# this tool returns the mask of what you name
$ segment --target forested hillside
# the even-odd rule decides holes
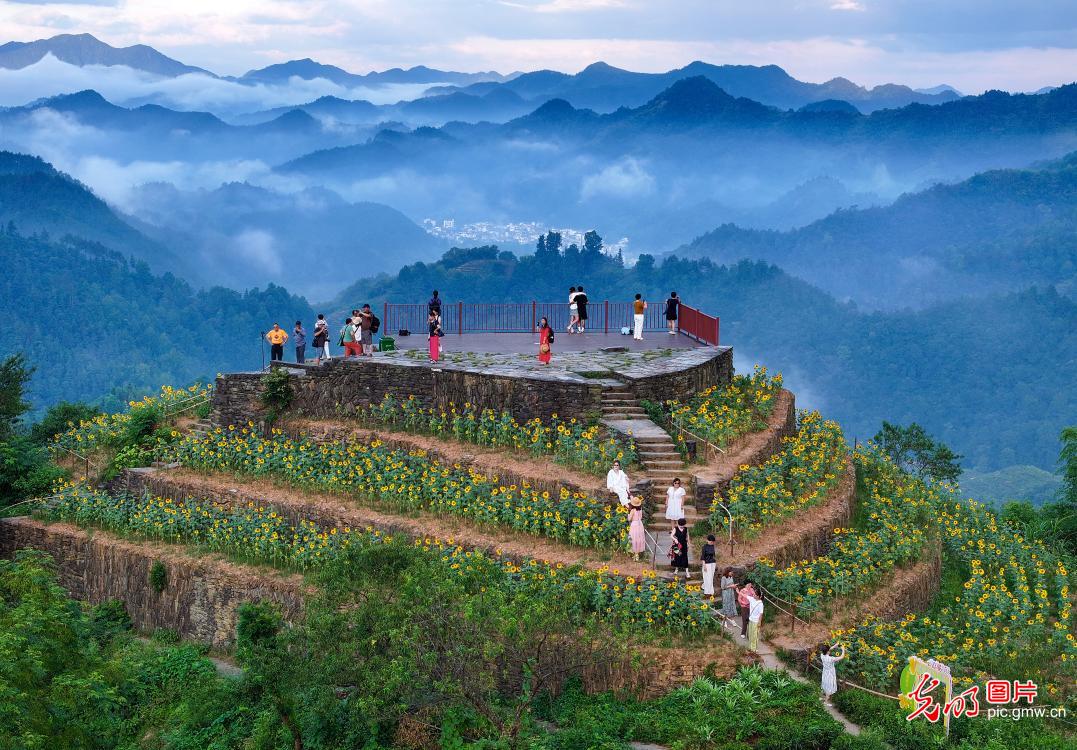
[[[97,197],[85,186],[59,171],[38,157],[0,150],[0,226],[6,227],[11,222],[23,234],[47,233],[58,239],[68,234],[104,244],[112,249],[145,261],[158,270],[188,269],[186,263],[164,247],[143,235],[119,218],[106,203]]]
[[[419,303],[436,287],[444,300],[489,301],[562,300],[569,286],[583,282],[591,300],[628,300],[636,291],[659,303],[674,289],[688,302],[720,316],[723,342],[734,346],[741,368],[761,360],[782,371],[805,405],[819,406],[840,420],[850,437],[870,438],[884,419],[904,423],[915,420],[966,456],[966,465],[987,470],[1022,462],[1053,470],[1059,431],[1077,410],[1077,392],[1063,384],[1058,375],[1071,370],[1077,345],[1077,303],[1047,287],[976,299],[959,300],[915,312],[865,313],[764,262],[743,262],[730,266],[672,257],[659,264],[647,255],[633,268],[625,268],[614,258],[572,247],[519,258],[492,248],[450,251],[440,263],[407,265],[397,276],[366,280],[344,293],[333,308],[344,311],[358,302],[389,300]]]
[[[289,328],[296,318],[314,321],[306,301],[274,286],[242,293],[220,288],[197,291],[171,275],[155,276],[147,267],[96,244],[80,240],[50,241],[0,231],[0,316],[5,321],[0,338],[0,352],[23,351],[37,368],[30,395],[37,409],[61,400],[88,400],[109,405],[133,395],[157,390],[161,383],[182,384],[229,370],[257,369],[261,362],[259,333],[276,321]]]
[[[808,226],[785,232],[749,230],[726,224],[700,237],[677,251],[681,255],[705,257],[724,264],[746,258],[770,261],[840,297],[875,307],[896,308],[928,304],[961,295],[1014,290],[1032,284],[1059,284],[1064,294],[1077,294],[1077,153],[1035,169],[989,171],[953,185],[942,185],[903,197],[887,207],[841,210]]]

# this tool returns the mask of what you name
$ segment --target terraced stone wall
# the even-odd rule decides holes
[[[11,558],[18,549],[31,548],[48,552],[55,561],[60,583],[74,598],[94,604],[116,599],[123,601],[135,628],[142,632],[151,632],[159,628],[173,629],[183,637],[208,644],[215,649],[227,650],[234,644],[238,607],[242,602],[268,600],[278,603],[286,617],[293,617],[301,611],[304,588],[300,577],[265,574],[210,556],[198,557],[185,554],[182,550],[122,540],[103,532],[86,530],[64,523],[46,524],[27,517],[0,519],[0,558]],[[158,560],[166,567],[166,583],[159,593],[150,583],[150,570]]]

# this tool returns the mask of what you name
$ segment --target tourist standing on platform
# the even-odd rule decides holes
[[[679,300],[676,292],[671,292],[669,297],[666,302],[665,313],[665,317],[667,321],[669,329],[669,334],[674,335],[678,332]]]
[[[360,312],[359,335],[357,338],[360,344],[360,354],[373,357],[373,326],[374,316],[369,304],[364,304]]]
[[[678,521],[685,518],[683,506],[684,500],[686,493],[682,486],[680,478],[675,478],[670,486],[667,490],[667,497],[665,513],[665,518],[671,522],[671,528],[676,528]]]
[[[578,319],[578,333],[585,333],[588,314],[587,305],[589,301],[582,285],[577,287],[577,292],[576,299]]]
[[[753,588],[753,593],[748,595],[749,610],[748,619],[748,649],[753,652],[758,652],[759,638],[759,634],[761,626],[761,620],[764,608],[764,604],[761,598],[755,595]]]
[[[327,360],[331,359],[329,349],[329,332],[328,323],[325,319],[324,314],[319,314],[314,329],[313,345],[317,353],[316,361],[319,365],[323,358]]]
[[[271,344],[271,361],[283,361],[283,345],[288,339],[288,334],[275,323],[272,328],[265,336],[266,340]]]
[[[549,364],[552,358],[552,344],[554,341],[554,334],[553,330],[550,326],[547,318],[543,317],[540,322],[539,329],[539,347],[538,360],[545,365]]]
[[[722,615],[727,618],[735,619],[738,613],[735,597],[736,597],[736,589],[732,567],[727,567],[723,572],[719,582],[722,595]]]
[[[305,363],[306,333],[302,326],[301,321],[297,320],[293,332],[293,342],[296,352],[296,362],[300,364]]]
[[[702,564],[703,590],[703,595],[714,601],[715,596],[714,587],[714,580],[716,565],[716,555],[715,534],[708,534],[706,542],[702,547],[700,559]]]
[[[749,613],[749,596],[756,596],[755,590],[751,582],[747,582],[744,586],[736,590],[736,594],[737,602],[741,617],[741,637],[745,638],[747,634]]]
[[[617,495],[619,501],[622,506],[628,506],[630,489],[629,480],[627,474],[622,470],[620,461],[615,460],[607,474],[607,489]]]
[[[831,696],[838,691],[836,672],[836,663],[844,659],[846,655],[844,646],[835,644],[834,648],[841,650],[840,656],[832,655],[832,648],[828,643],[820,647],[820,659],[822,663],[821,689],[826,697],[826,705],[831,706]]]
[[[629,536],[632,550],[636,561],[640,561],[640,555],[646,551],[646,533],[643,520],[643,498],[639,496],[634,496],[631,501],[628,514],[629,526]]]
[[[440,353],[440,343],[441,331],[440,320],[435,312],[430,311],[428,315],[428,327],[429,331],[428,342],[429,358],[431,362],[436,363],[439,361]]]
[[[670,551],[671,565],[675,577],[678,571],[683,568],[686,580],[690,579],[689,562],[690,534],[685,519],[682,518],[670,533],[672,544]]]
[[[355,354],[355,329],[352,318],[346,318],[344,327],[341,330],[338,344],[345,350],[344,358],[346,359]]]
[[[432,312],[436,313],[440,318],[441,308],[441,301],[439,297],[439,292],[433,289],[432,296],[428,302],[428,313]]]
[[[641,294],[636,294],[633,304],[633,316],[634,326],[633,339],[643,341],[643,330],[645,314],[647,307],[647,302],[643,300]]]
[[[576,301],[577,293],[576,287],[572,286],[569,291],[569,314],[570,318],[567,328],[567,333],[571,334],[576,332],[576,327],[579,321],[578,310],[578,306]]]

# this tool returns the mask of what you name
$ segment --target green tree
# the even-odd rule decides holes
[[[1060,437],[1062,444],[1059,456],[1060,472],[1063,478],[1062,497],[1063,501],[1073,506],[1077,506],[1077,426],[1069,426],[1062,430]]]
[[[71,425],[77,425],[81,422],[91,420],[103,412],[85,403],[62,401],[50,407],[42,418],[31,426],[30,437],[32,443],[39,446],[45,446],[58,434],[65,432]]]
[[[0,365],[0,440],[9,439],[14,433],[22,415],[31,408],[24,399],[25,390],[33,373],[33,368],[29,366],[23,353],[17,353],[6,358]]]
[[[881,430],[874,436],[873,441],[883,451],[899,466],[922,479],[951,482],[956,481],[962,472],[959,462],[962,457],[954,452],[946,445],[931,438],[921,426],[914,422],[905,427],[884,421]]]

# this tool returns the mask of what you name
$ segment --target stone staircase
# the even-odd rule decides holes
[[[675,478],[680,478],[685,491],[684,512],[689,528],[708,515],[706,509],[697,509],[694,483],[671,436],[649,419],[628,385],[609,387],[603,391],[601,404],[604,421],[613,422],[619,430],[632,433],[644,475],[631,476],[633,487],[644,484],[650,488],[644,498],[649,514],[647,529],[657,542],[656,558],[660,571],[664,565],[668,569],[668,552],[671,542],[668,532],[671,525],[665,518],[666,492]],[[693,538],[689,558],[692,568],[698,572],[698,549],[704,540]],[[649,547],[654,543],[649,539]]]
[[[189,431],[192,436],[202,438],[214,428],[208,418],[203,418],[192,424]]]

